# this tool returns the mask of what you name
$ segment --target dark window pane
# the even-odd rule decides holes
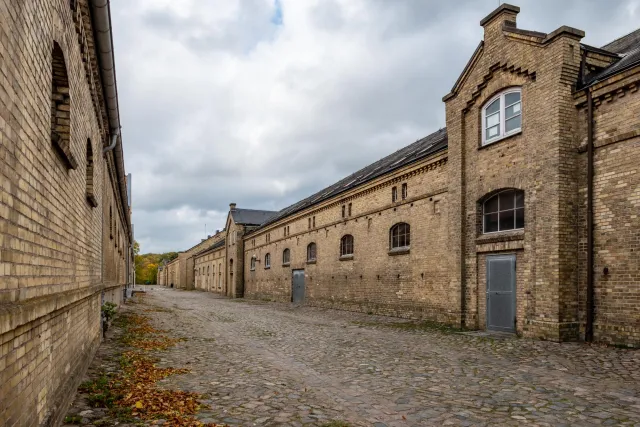
[[[524,192],[522,191],[516,191],[516,207],[524,207]]]
[[[498,198],[499,197],[495,196],[487,200],[484,204],[484,213],[486,214],[496,212],[498,211]]]
[[[505,95],[505,105],[508,106],[517,102],[520,101],[520,96],[521,96],[519,92],[513,92]]]
[[[499,214],[499,230],[501,231],[510,230],[514,229],[515,225],[514,218],[514,210],[510,210],[506,211],[501,211]]]
[[[512,191],[506,191],[499,194],[500,201],[499,205],[500,211],[508,210],[509,209],[513,209],[515,205],[513,204],[515,203],[514,198],[514,192]]]
[[[500,99],[498,98],[486,108],[486,114],[487,116],[500,110]]]
[[[522,116],[518,114],[518,116],[506,120],[505,125],[505,132],[510,132],[521,128],[521,120]]]
[[[484,232],[487,233],[494,232],[498,231],[498,214],[496,213],[492,213],[484,216]]]
[[[516,227],[517,229],[524,228],[524,224],[525,220],[524,215],[524,208],[518,208],[520,209],[516,209]]]

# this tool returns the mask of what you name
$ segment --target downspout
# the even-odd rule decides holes
[[[593,187],[594,165],[593,116],[593,104],[591,88],[587,88],[587,141],[587,206],[587,281],[586,314],[585,341],[589,342],[593,342],[594,304],[594,258],[593,213]]]
[[[112,134],[111,144],[103,149],[102,154],[103,152],[103,155],[110,151],[111,151],[116,147],[119,134],[119,129],[116,129]]]

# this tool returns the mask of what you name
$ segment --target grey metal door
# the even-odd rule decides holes
[[[487,288],[487,329],[491,330],[511,332],[515,332],[516,310],[516,260],[515,255],[500,255],[498,256],[488,256],[486,264]]]
[[[292,270],[292,302],[295,304],[299,304],[303,303],[305,294],[305,285],[304,270]]]

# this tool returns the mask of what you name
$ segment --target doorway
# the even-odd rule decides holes
[[[305,292],[305,280],[304,269],[298,270],[292,270],[292,300],[293,304],[301,304],[304,302]]]
[[[487,303],[486,307],[487,325],[487,329],[497,331],[512,332],[516,332],[516,256],[512,255],[498,255],[488,256],[486,260],[486,293]]]

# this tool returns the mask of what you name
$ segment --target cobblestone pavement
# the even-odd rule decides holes
[[[225,299],[204,292],[154,289],[147,296],[146,303],[166,308],[171,312],[149,312],[156,325],[188,340],[164,353],[164,362],[173,366],[188,366],[193,372],[162,380],[171,387],[204,393],[211,408],[198,416],[202,419],[234,425],[322,425],[331,421],[341,421],[350,425],[397,426],[442,425],[640,425],[640,352],[574,343],[561,344],[512,338],[474,336],[431,329],[406,327],[405,320],[308,307],[294,307],[284,304]]]

